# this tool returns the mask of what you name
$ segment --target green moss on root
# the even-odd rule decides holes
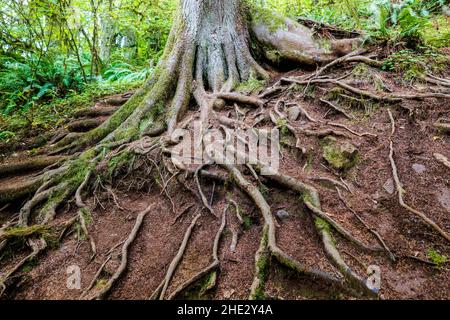
[[[42,236],[49,233],[49,226],[37,224],[36,225],[28,226],[22,226],[9,228],[4,231],[0,234],[0,238],[6,239],[11,238],[27,238],[31,236]]]

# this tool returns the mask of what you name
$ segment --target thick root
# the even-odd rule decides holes
[[[32,249],[32,253],[30,254],[20,261],[0,279],[0,297],[2,296],[5,291],[7,287],[7,282],[10,278],[13,275],[27,262],[33,259],[39,255],[47,246],[47,245],[46,241],[42,238],[40,238],[36,240],[29,240],[28,242],[30,246]]]
[[[225,228],[226,222],[226,209],[222,216],[221,224],[216,234],[214,242],[212,255],[213,261],[212,263],[197,273],[192,277],[183,283],[179,286],[169,295],[168,299],[171,300],[175,298],[182,292],[199,280],[211,273],[216,271],[220,264],[218,253],[219,250],[220,240],[221,237]]]
[[[423,213],[411,207],[405,203],[403,197],[405,193],[399,178],[398,173],[397,167],[394,158],[394,148],[392,139],[390,138],[389,144],[390,148],[389,157],[390,162],[393,176],[398,196],[398,199],[400,206],[419,217],[423,222],[433,229],[444,238],[448,241],[450,241],[450,234],[445,231],[432,220]],[[393,121],[392,125],[395,126],[395,124]]]
[[[166,273],[166,276],[158,287],[153,293],[150,298],[152,300],[158,299],[163,300],[170,282],[175,271],[184,254],[188,242],[193,229],[197,221],[201,216],[201,214],[197,214],[194,218],[189,226],[186,231],[182,242],[180,246],[176,255],[170,264]]]
[[[109,292],[113,286],[121,276],[126,269],[128,262],[128,251],[130,246],[134,241],[140,229],[145,217],[150,211],[154,207],[151,205],[138,215],[134,226],[126,241],[124,243],[121,250],[121,262],[119,266],[113,275],[108,281],[104,287],[98,292],[87,298],[93,300],[100,300],[104,298]]]
[[[26,171],[31,171],[43,169],[47,167],[55,164],[67,158],[62,156],[49,156],[47,157],[35,157],[15,162],[9,163],[8,162],[0,164],[0,176],[4,176],[9,175],[22,173]]]

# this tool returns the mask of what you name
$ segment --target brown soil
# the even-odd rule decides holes
[[[427,260],[427,253],[430,248],[450,258],[450,248],[444,240],[415,216],[399,206],[396,192],[389,193],[382,186],[393,177],[388,157],[391,125],[386,108],[390,106],[396,119],[397,131],[393,138],[398,174],[406,191],[405,202],[423,212],[445,230],[450,230],[449,170],[433,158],[435,151],[450,157],[450,140],[447,136],[436,131],[432,124],[440,117],[450,117],[450,111],[447,100],[428,99],[402,102],[402,106],[414,110],[412,114],[399,106],[379,105],[369,111],[353,108],[352,112],[358,120],[349,120],[337,113],[329,112],[327,107],[316,99],[296,98],[294,93],[285,97],[286,101],[297,101],[316,119],[322,119],[325,115],[327,120],[344,124],[359,132],[370,132],[376,134],[377,138],[354,136],[339,139],[351,141],[359,150],[360,158],[359,163],[342,177],[353,192],[340,191],[346,201],[368,224],[378,232],[392,251],[399,257],[396,262],[391,262],[385,253],[377,254],[363,252],[337,234],[335,236],[337,246],[348,265],[363,277],[369,264],[381,267],[381,296],[387,299],[450,299],[450,270],[448,265],[437,268],[403,256],[414,256]],[[140,178],[138,174],[127,176],[119,185],[115,185],[116,204],[108,192],[100,192],[86,202],[92,210],[93,224],[88,228],[97,245],[98,255],[92,260],[88,241],[78,239],[77,232],[71,232],[55,247],[48,249],[39,258],[18,274],[15,284],[5,296],[9,299],[78,299],[83,290],[67,289],[66,284],[68,267],[75,264],[81,268],[81,289],[87,287],[112,247],[126,239],[134,224],[136,216],[149,205],[153,206],[130,250],[127,271],[112,290],[109,299],[146,299],[159,285],[183,238],[184,232],[202,206],[192,194],[175,183],[170,183],[167,190],[175,205],[175,213],[168,198],[156,184],[144,181],[142,187],[129,190],[124,186]],[[241,209],[251,220],[251,225],[241,233],[235,254],[229,250],[231,235],[228,226],[234,222],[231,214],[219,251],[220,267],[217,284],[207,297],[214,299],[244,299],[248,297],[254,271],[254,255],[258,247],[263,224],[259,213],[251,201],[240,192],[235,190]],[[308,266],[322,269],[338,276],[337,270],[327,259],[310,216],[296,194],[267,183],[269,190],[267,199],[274,212],[281,208],[289,212],[289,218],[278,220],[277,239],[280,247],[293,257]],[[304,137],[303,144],[308,150],[313,150],[311,160],[285,148],[280,170],[314,185],[319,190],[324,211],[328,212],[354,235],[365,243],[377,245],[377,241],[341,202],[334,188],[307,178],[313,176],[327,177],[339,180],[338,173],[328,168],[323,158],[319,139],[315,137]],[[272,261],[265,292],[271,297],[282,299],[344,299],[353,297],[338,292],[321,283],[294,273]],[[172,279],[168,293],[210,263],[213,240],[221,222],[210,214],[204,213],[195,228],[182,261]],[[226,188],[216,186],[212,205],[216,212],[222,212],[226,204]],[[380,73],[388,87],[398,94],[410,90],[401,85],[391,74]],[[70,203],[59,211],[55,223],[69,220],[76,212],[75,206]],[[29,178],[34,172],[24,172],[22,176],[0,177],[0,185],[18,183]],[[25,254],[18,254],[0,262],[0,274],[12,267]],[[0,222],[6,222],[20,207],[21,203],[13,204],[0,212]],[[106,267],[106,273],[113,273],[120,260],[119,255],[113,255]],[[207,197],[211,197],[212,183],[205,180],[203,186]],[[425,171],[418,173],[412,168],[414,164],[424,165]],[[28,156],[24,150],[14,154],[17,160]],[[304,125],[306,121],[301,118],[293,125]],[[176,216],[192,205],[175,223]],[[360,87],[373,88],[366,80]],[[308,160],[311,167],[302,170]],[[322,96],[321,88],[317,88],[315,92]],[[297,70],[289,75],[302,75]],[[268,106],[273,106],[277,99],[273,99]]]

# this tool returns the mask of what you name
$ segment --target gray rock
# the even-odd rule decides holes
[[[283,220],[289,217],[291,215],[285,210],[279,210],[276,212],[276,216],[280,219]]]
[[[426,167],[424,165],[415,163],[412,166],[413,170],[417,173],[420,174],[426,171]]]
[[[383,186],[383,189],[389,194],[393,194],[394,192],[394,183],[392,178],[388,178],[390,179],[387,179]]]
[[[437,198],[442,207],[444,207],[449,213],[450,211],[450,191],[448,188],[444,187],[442,187],[437,194]]]
[[[348,142],[343,142],[332,136],[328,136],[323,139],[323,157],[334,169],[341,170],[345,170],[349,169],[354,166],[357,162],[358,158],[358,150],[355,145]]]
[[[288,119],[291,121],[296,121],[301,113],[300,108],[297,107],[299,106],[293,106],[288,109]]]

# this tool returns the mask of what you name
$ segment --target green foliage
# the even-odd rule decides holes
[[[435,250],[431,248],[430,248],[427,253],[427,255],[430,260],[434,265],[435,263],[435,268],[440,269],[442,269],[444,265],[444,264],[448,262],[448,260],[447,256],[441,254]]]
[[[113,82],[117,82],[121,84],[128,83],[136,83],[143,82],[150,75],[153,70],[149,67],[138,67],[134,66],[122,61],[114,61],[104,73],[104,80],[110,83]]]
[[[35,57],[22,61],[18,59],[8,58],[4,58],[0,60],[1,71],[0,72],[0,91],[2,95],[0,102],[0,112],[7,114],[18,109],[27,110],[34,105],[56,97],[64,97],[70,92],[79,92],[83,87],[83,79],[78,67],[73,59],[67,59],[61,55],[51,59],[39,60]]]
[[[402,76],[403,80],[410,81],[417,79],[429,72],[434,73],[438,73],[447,69],[450,63],[450,59],[448,56],[435,52],[431,50],[427,50],[421,53],[410,49],[406,49],[394,53],[385,59],[382,70],[393,71]]]
[[[256,79],[252,74],[249,79],[245,82],[242,82],[236,89],[236,91],[239,91],[246,94],[255,94],[259,93],[262,88],[264,87],[265,83],[265,81]]]
[[[424,1],[418,0],[406,0],[395,3],[388,0],[378,0],[373,2],[370,7],[370,11],[374,24],[368,27],[373,31],[372,35],[390,42],[404,42],[407,47],[415,48],[421,45],[432,44],[438,46],[448,46],[450,41],[449,34],[449,27],[442,24],[441,32],[433,32],[433,36],[427,35],[435,28],[431,22],[433,17],[432,13],[443,7],[445,1],[437,0]]]
[[[16,135],[15,133],[10,131],[4,130],[5,131],[0,131],[0,141],[3,141],[8,142],[9,139],[15,137]]]

